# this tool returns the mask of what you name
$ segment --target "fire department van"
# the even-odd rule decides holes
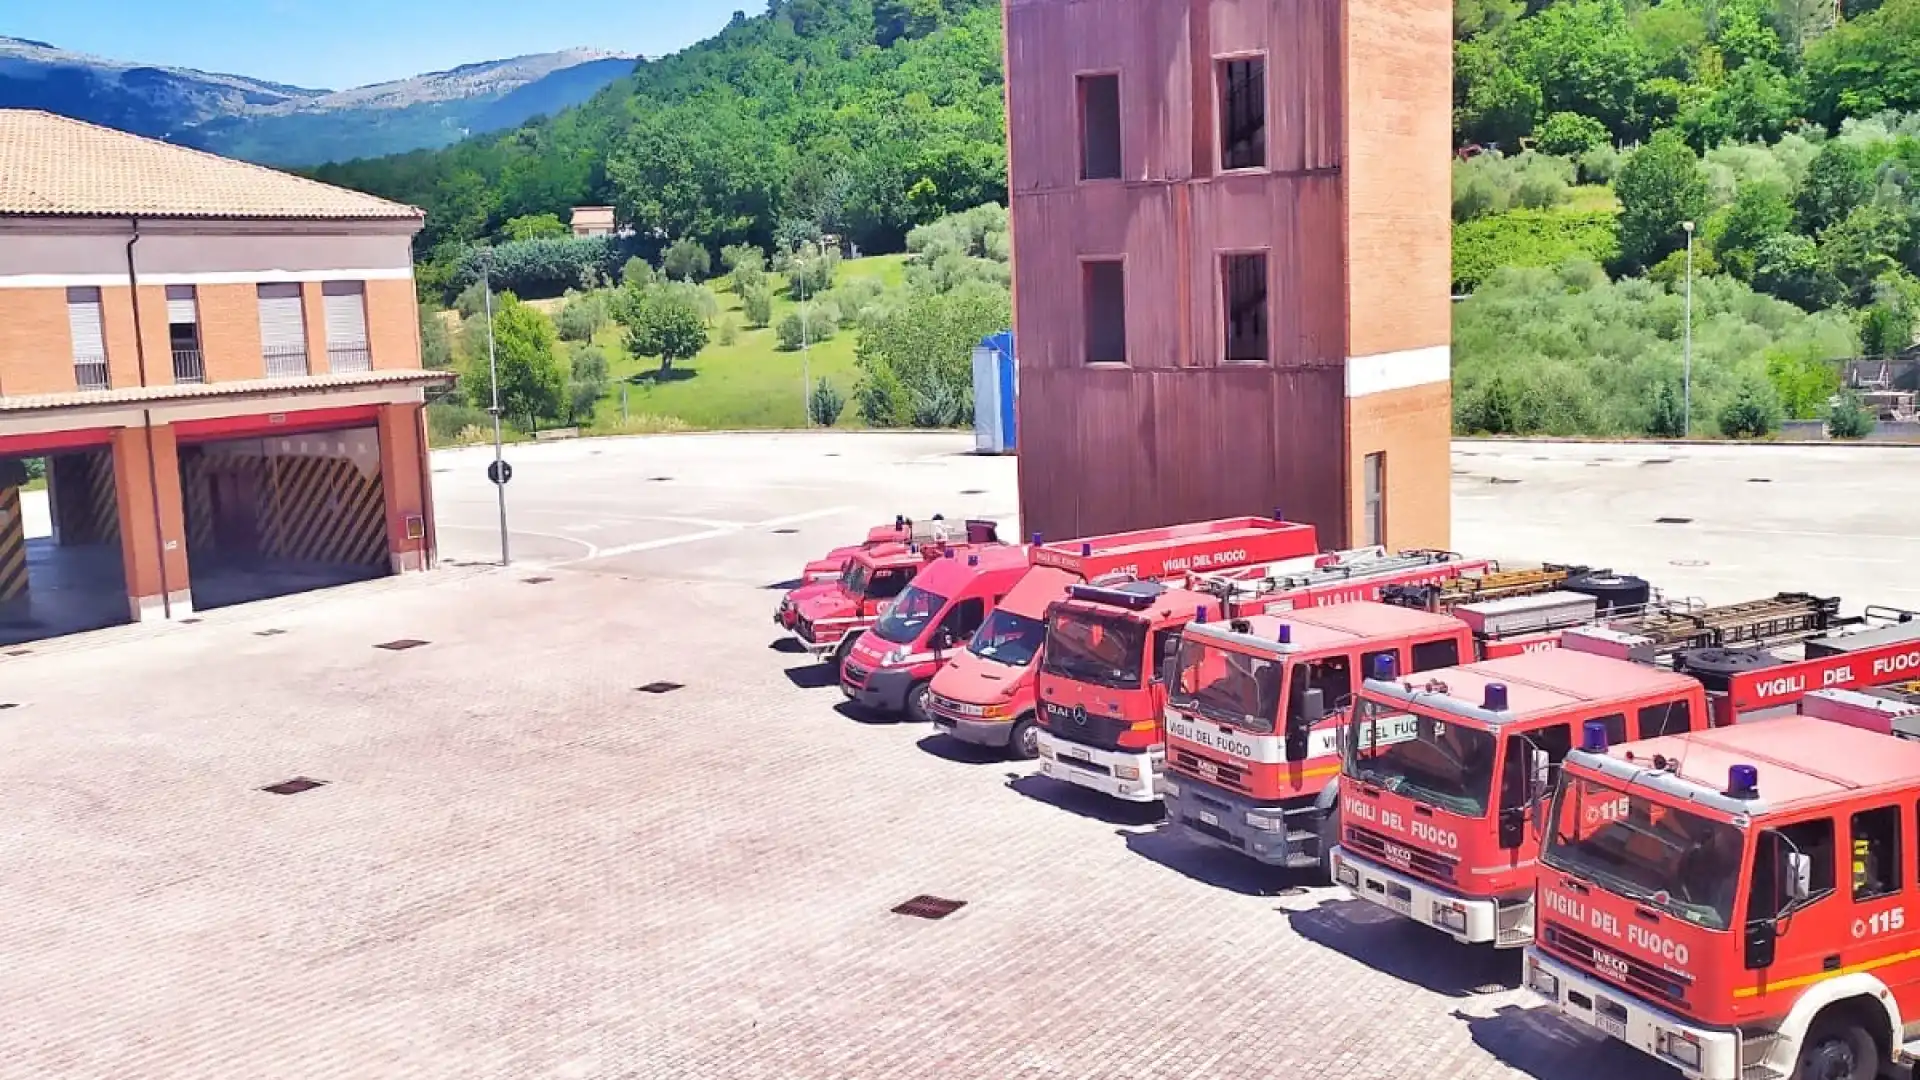
[[[1034,566],[987,618],[965,650],[959,651],[933,678],[926,707],[936,725],[958,740],[979,746],[1006,748],[1014,758],[1034,758],[1038,751],[1036,669],[1049,609],[1076,583],[1111,583],[1179,577],[1196,566],[1215,568],[1257,561],[1272,565],[1310,566],[1318,559],[1313,528],[1272,520],[1238,518],[1181,527],[1149,529],[1045,546],[1035,536]]]
[[[794,636],[811,655],[830,659],[837,672],[861,634],[878,621],[889,603],[905,591],[923,567],[950,554],[957,556],[1007,547],[999,544],[972,546],[900,544],[883,544],[854,554],[840,580],[819,593],[809,593],[797,601]]]
[[[1582,746],[1563,761],[1556,796],[1542,815],[1548,834],[1538,870],[1537,932],[1525,958],[1525,983],[1564,1014],[1699,1080],[1869,1080],[1920,1052],[1920,911],[1909,914],[1909,899],[1920,900],[1913,836],[1920,825],[1920,743],[1797,715],[1616,746],[1602,725],[1589,724]]]
[[[808,597],[823,595],[842,579],[848,565],[858,553],[889,545],[943,545],[949,543],[989,544],[998,542],[996,522],[971,518],[955,528],[938,513],[919,522],[899,514],[891,525],[876,526],[870,529],[864,543],[834,548],[821,558],[810,561],[804,566],[799,585],[784,595],[773,616],[775,623],[787,630],[793,630],[799,615],[799,605]]]
[[[1170,675],[1165,725],[1167,762],[1161,786],[1169,820],[1200,841],[1224,846],[1271,865],[1325,868],[1337,824],[1338,734],[1351,699],[1355,674],[1380,657],[1392,657],[1401,668],[1416,671],[1453,666],[1473,648],[1466,625],[1453,618],[1381,603],[1361,602],[1318,607],[1286,614],[1187,625]]]

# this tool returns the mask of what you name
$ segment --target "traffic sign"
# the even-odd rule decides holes
[[[487,476],[494,483],[498,485],[505,485],[512,477],[513,471],[511,465],[503,460],[497,460],[488,464],[487,471]]]

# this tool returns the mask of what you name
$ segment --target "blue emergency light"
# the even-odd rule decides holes
[[[1195,610],[1195,615],[1194,622],[1198,624],[1205,624],[1207,611],[1206,606],[1197,606]]]
[[[954,548],[949,547],[944,550],[942,558],[952,558],[956,556],[956,552]]]
[[[1281,508],[1277,507],[1272,510],[1272,519],[1276,521],[1284,521],[1285,519]]]
[[[894,525],[895,529],[900,529],[905,527],[905,520],[904,515],[897,514]]]
[[[1395,676],[1395,658],[1391,653],[1375,657],[1372,676],[1376,681],[1391,681]]]
[[[1728,789],[1726,793],[1729,797],[1746,800],[1756,799],[1759,795],[1757,766],[1749,764],[1736,764],[1729,767]]]
[[[968,559],[968,566],[977,566],[979,562],[979,558],[978,554],[969,554]]]
[[[1041,546],[1043,542],[1042,533],[1036,531],[1031,534],[1031,543],[1035,546]]]
[[[1581,750],[1594,753],[1604,753],[1608,748],[1608,734],[1606,722],[1602,720],[1589,720],[1583,725]]]
[[[1083,542],[1081,545],[1081,555],[1085,557],[1092,555],[1092,546],[1090,542]]]
[[[1278,642],[1282,644],[1289,644],[1291,641],[1291,630],[1290,625],[1283,622],[1278,626]]]
[[[1502,683],[1489,683],[1485,688],[1483,700],[1483,708],[1488,711],[1499,712],[1505,711],[1508,706],[1508,687]]]

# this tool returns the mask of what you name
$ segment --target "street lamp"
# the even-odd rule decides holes
[[[1690,412],[1691,388],[1691,305],[1693,266],[1693,246],[1695,222],[1688,220],[1681,223],[1686,235],[1686,259],[1683,328],[1683,438],[1690,436],[1691,429]]]
[[[483,300],[487,331],[491,406],[489,410],[493,419],[495,458],[494,471],[491,475],[497,490],[500,525],[501,566],[509,565],[509,535],[505,496],[502,426],[491,300],[490,273],[491,251],[482,252],[481,265],[483,280]]]

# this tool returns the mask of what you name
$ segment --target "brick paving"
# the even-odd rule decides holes
[[[526,572],[462,569],[207,614],[201,624],[113,631],[1,661],[0,768],[7,812],[0,884],[0,1077],[249,1077],[861,1078],[1609,1078],[1670,1077],[1637,1055],[1564,1029],[1514,988],[1518,961],[1469,951],[1320,888],[1302,890],[1029,775],[1032,769],[955,751],[913,725],[866,724],[837,710],[839,693],[770,642],[772,591],[736,583],[638,580],[600,568],[526,585]],[[887,909],[921,892],[968,901],[942,922],[896,916]],[[255,790],[298,775],[329,782],[297,796]],[[401,653],[371,647],[404,636],[431,642]],[[656,679],[687,684],[663,695],[633,689]]]

